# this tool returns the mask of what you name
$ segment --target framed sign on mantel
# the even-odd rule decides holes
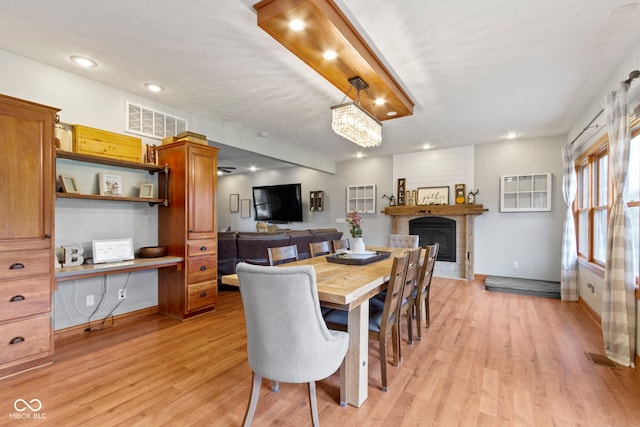
[[[440,187],[421,187],[417,189],[416,205],[449,205],[449,186],[442,186]]]

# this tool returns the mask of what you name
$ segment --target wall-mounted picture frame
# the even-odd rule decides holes
[[[72,176],[64,175],[60,175],[59,177],[61,185],[63,192],[68,193],[79,193],[79,191],[74,177]]]
[[[240,208],[241,214],[241,218],[250,218],[251,216],[251,210],[250,199],[242,199]]]
[[[239,194],[230,194],[230,199],[229,203],[231,213],[238,213],[239,211]]]
[[[121,176],[117,175],[110,174],[104,173],[99,173],[99,192],[101,196],[122,196],[122,187]]]
[[[149,183],[144,183],[146,184],[141,184],[140,189],[139,198],[153,198],[154,192],[154,185]]]
[[[449,186],[442,186],[440,187],[421,187],[417,189],[416,205],[449,205]]]

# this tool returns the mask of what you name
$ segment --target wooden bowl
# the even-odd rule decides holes
[[[145,258],[162,257],[167,255],[167,246],[151,246],[149,247],[141,247],[139,250],[139,255],[141,258]]]

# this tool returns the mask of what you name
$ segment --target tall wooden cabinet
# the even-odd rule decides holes
[[[0,95],[0,310],[0,377],[45,364],[50,362],[53,354],[53,339],[51,315],[51,299],[55,284],[53,243],[54,223],[54,122],[58,109]]]
[[[159,245],[167,246],[169,255],[185,257],[185,268],[179,271],[174,268],[161,268],[158,273],[158,303],[160,312],[174,318],[183,319],[212,310],[217,300],[217,238],[215,210],[215,204],[217,181],[217,155],[218,149],[197,143],[182,141],[158,146],[158,161],[160,165],[168,164],[170,171],[168,198],[168,206],[159,206],[158,211],[158,237]],[[164,191],[164,183],[160,183],[160,192]]]

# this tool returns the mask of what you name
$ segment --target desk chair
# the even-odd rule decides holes
[[[311,258],[324,255],[331,254],[332,250],[331,246],[328,241],[323,241],[321,242],[313,242],[308,244],[308,250],[310,259]]]
[[[422,340],[421,330],[422,316],[422,305],[424,305],[424,311],[425,315],[426,327],[430,328],[430,312],[429,305],[430,286],[439,248],[439,243],[426,246],[426,255],[417,280],[416,292],[414,297],[412,311],[414,312],[416,319],[417,339]]]
[[[248,362],[253,372],[253,382],[251,396],[243,426],[250,426],[257,407],[263,377],[279,382],[296,383],[309,382],[310,408],[314,426],[319,426],[315,382],[328,377],[340,368],[342,376],[345,356],[348,349],[348,333],[328,330],[321,314],[317,290],[315,270],[312,266],[276,267],[260,266],[238,263],[237,271],[246,322]],[[340,401],[346,405],[346,384],[341,378]]]
[[[343,250],[349,250],[350,248],[350,243],[349,239],[342,239],[338,240],[334,240],[332,241],[333,251],[336,253]]]
[[[371,298],[369,302],[369,339],[378,339],[379,347],[382,385],[381,389],[386,392],[388,388],[387,373],[387,352],[386,343],[387,333],[391,328],[393,349],[393,366],[398,366],[400,357],[398,345],[399,341],[399,327],[398,310],[401,299],[409,257],[408,252],[394,258],[386,295],[384,302]],[[347,331],[348,311],[335,309],[324,315],[328,328]]]
[[[290,246],[275,247],[267,248],[267,255],[269,266],[272,266],[289,262],[297,261],[299,259],[298,256],[297,245],[288,245]]]
[[[417,248],[419,245],[419,235],[409,235],[391,234],[389,237],[389,247],[402,248]]]

